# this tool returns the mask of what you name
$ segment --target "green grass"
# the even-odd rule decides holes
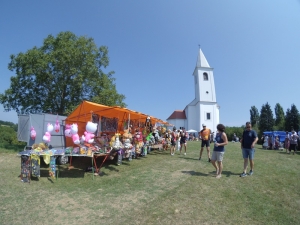
[[[243,169],[243,162],[239,143],[231,143],[227,146],[223,161],[224,165],[223,175],[221,179],[216,179],[213,174],[214,168],[206,159],[207,154],[205,150],[201,161],[198,160],[200,142],[188,142],[188,152],[186,156],[178,155],[170,156],[168,152],[153,151],[145,158],[137,159],[130,162],[125,161],[121,166],[117,166],[113,161],[108,161],[101,170],[101,176],[88,175],[83,170],[92,164],[88,158],[73,158],[74,170],[68,170],[66,166],[61,166],[58,180],[47,179],[48,172],[46,166],[43,166],[40,181],[34,180],[29,184],[21,182],[19,177],[20,169],[20,158],[14,153],[7,153],[7,150],[0,149],[0,224],[34,224],[38,222],[44,225],[51,224],[194,224],[299,224],[300,218],[299,210],[300,206],[300,166],[300,154],[289,155],[282,151],[264,150],[257,146],[255,158],[255,175],[242,178],[238,177]]]

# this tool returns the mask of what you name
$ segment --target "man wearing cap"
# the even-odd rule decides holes
[[[203,128],[199,133],[201,134],[199,135],[202,141],[201,143],[201,147],[199,160],[201,160],[202,155],[204,146],[206,146],[208,158],[208,162],[210,162],[211,161],[210,156],[210,138],[211,130],[207,128],[205,124],[202,124]]]

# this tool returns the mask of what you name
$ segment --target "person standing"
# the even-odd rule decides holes
[[[218,124],[217,127],[217,132],[215,140],[215,143],[212,155],[211,162],[214,167],[215,167],[216,171],[216,178],[221,178],[221,176],[223,168],[223,164],[222,162],[225,150],[225,148],[224,146],[228,144],[228,141],[227,136],[225,132],[225,126],[222,124]]]
[[[177,134],[176,132],[177,136],[176,146],[178,152],[179,150],[180,152],[180,130],[177,130]]]
[[[210,156],[210,136],[211,130],[207,128],[205,124],[202,124],[203,128],[200,132],[200,137],[202,141],[201,142],[201,147],[199,160],[201,160],[202,155],[204,146],[206,146],[208,158],[208,162],[210,162],[211,161]]]
[[[246,128],[243,133],[241,141],[241,147],[244,160],[244,170],[240,177],[244,177],[247,176],[248,159],[249,159],[250,165],[250,170],[249,175],[253,175],[254,171],[254,160],[253,162],[255,150],[254,147],[258,140],[257,133],[253,130],[252,129],[251,124],[250,122],[246,122]]]
[[[176,141],[177,137],[176,127],[173,127],[173,130],[171,134],[171,143],[170,154],[173,156],[175,152]]]
[[[210,143],[214,142],[215,138],[214,132],[213,131],[210,135]]]
[[[290,136],[290,140],[289,153],[289,155],[291,151],[294,150],[293,155],[295,154],[297,145],[298,136],[296,132],[294,131],[290,132],[292,133]]]
[[[186,144],[187,140],[187,134],[185,130],[185,128],[182,128],[181,132],[180,130],[180,153],[181,155],[182,147],[184,147],[184,155],[186,155],[186,148],[187,142]]]
[[[264,147],[265,134],[263,134],[261,138],[262,146],[263,149]]]
[[[236,133],[234,133],[233,138],[233,142],[237,142],[237,138]]]

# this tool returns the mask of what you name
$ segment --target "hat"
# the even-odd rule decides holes
[[[204,124],[201,125],[204,127],[206,127],[206,125]]]

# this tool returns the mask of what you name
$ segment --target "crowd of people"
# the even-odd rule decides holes
[[[199,156],[199,160],[202,160],[203,152],[206,148],[208,162],[212,164],[216,171],[216,178],[221,178],[223,169],[223,160],[225,151],[225,147],[228,143],[227,135],[225,132],[225,126],[222,124],[218,124],[216,133],[212,132],[205,124],[202,124],[203,129],[198,133],[198,137],[193,134],[193,139],[191,139],[191,135],[186,131],[184,127],[180,127],[178,130],[174,126],[172,132],[170,129],[165,131],[162,137],[162,145],[164,150],[170,149],[170,155],[174,156],[176,151],[185,156],[187,153],[187,141],[197,139],[201,141]],[[254,161],[255,149],[254,147],[258,140],[258,136],[255,130],[252,130],[251,122],[246,122],[244,130],[240,138],[234,134],[232,141],[241,143],[242,156],[244,160],[243,167],[243,171],[240,175],[240,177],[245,177],[254,173]],[[299,137],[295,131],[292,131],[290,135],[287,131],[284,146],[287,152],[295,154]],[[278,137],[271,137],[266,134],[263,138],[263,147],[267,142],[267,147],[271,144],[271,148],[276,149],[281,145]],[[214,147],[211,153],[210,144],[214,141]],[[146,144],[142,148],[141,155],[145,154],[144,152],[145,146],[149,146]],[[135,146],[135,155],[137,155],[137,146]],[[150,135],[152,139],[156,135]],[[250,169],[247,174],[249,164]],[[155,143],[157,143],[156,139]]]
[[[199,159],[200,161],[202,158],[204,148],[206,148],[208,160],[208,162],[211,162],[216,171],[216,178],[221,178],[223,169],[223,159],[225,151],[225,147],[228,143],[228,139],[225,131],[225,127],[222,123],[217,125],[217,130],[216,134],[207,128],[205,124],[202,124],[203,129],[198,133],[198,137],[201,141],[201,145]],[[245,131],[244,131],[240,140],[242,152],[244,163],[243,171],[240,175],[240,177],[244,177],[248,175],[253,175],[254,171],[254,157],[255,151],[254,147],[258,140],[257,134],[253,129],[252,131],[251,123],[247,121]],[[186,150],[187,142],[189,135],[182,126],[178,131],[174,126],[171,134],[172,140],[170,153],[174,156],[176,145],[181,154],[183,150],[186,156]],[[210,151],[210,146],[211,142],[214,142],[214,147],[212,153]],[[250,170],[247,175],[248,164],[250,164]]]
[[[292,152],[294,155],[297,150],[299,138],[299,135],[293,130],[289,133],[290,132],[286,131],[284,142],[282,142],[280,141],[280,137],[277,135],[263,135],[261,139],[262,141],[262,147],[265,149],[270,149],[275,150],[284,149],[287,151],[285,152],[289,154]]]
[[[224,155],[225,150],[224,146],[228,144],[228,140],[227,136],[225,132],[225,127],[222,123],[217,125],[217,132],[215,138],[213,139],[215,143],[211,158],[210,155],[210,138],[211,133],[210,129],[207,129],[205,124],[202,124],[203,128],[200,132],[199,135],[202,141],[201,144],[200,155],[199,160],[201,160],[204,147],[206,147],[208,159],[208,163],[210,161],[216,170],[216,178],[220,178],[222,173],[223,167],[223,163],[222,163]],[[257,134],[253,129],[252,131],[251,123],[247,121],[245,130],[243,133],[242,137],[240,141],[241,145],[242,153],[244,160],[244,169],[240,176],[241,177],[247,177],[247,172],[248,164],[250,161],[250,168],[249,175],[253,175],[254,171],[254,155],[255,151],[254,147],[258,140]],[[237,142],[237,139],[233,140]]]

